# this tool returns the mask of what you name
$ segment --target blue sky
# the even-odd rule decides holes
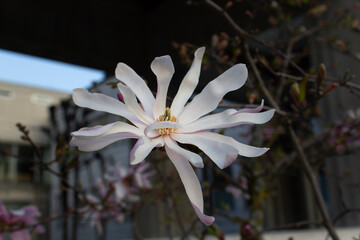
[[[104,71],[99,70],[66,63],[23,54],[0,49],[0,81],[7,82],[41,88],[64,92],[71,93],[74,88],[85,88],[90,86],[93,81],[99,82],[104,79],[105,75]]]

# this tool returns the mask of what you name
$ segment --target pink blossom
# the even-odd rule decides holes
[[[252,228],[249,224],[245,224],[245,226],[244,224],[241,230],[241,236],[245,238],[246,239],[251,239],[253,237],[254,233]]]
[[[39,233],[45,233],[45,228],[41,225],[38,222],[35,218],[42,216],[37,207],[33,206],[27,206],[21,209],[17,210],[13,210],[7,211],[3,203],[0,200],[0,239],[2,240],[6,230],[8,232],[12,240],[30,240],[31,236],[28,228],[32,228],[34,232]]]
[[[98,191],[101,197],[99,198],[91,194],[84,195],[86,197],[81,197],[87,204],[86,206],[78,210],[79,213],[82,214],[82,219],[90,219],[90,225],[96,228],[101,235],[103,231],[102,227],[101,220],[114,219],[119,222],[122,222],[124,219],[124,215],[121,200],[115,198],[112,193],[113,190],[110,184],[107,188],[99,178],[97,182]]]
[[[115,167],[111,167],[106,175],[106,179],[114,185],[115,189],[115,193],[118,199],[130,201],[138,201],[139,197],[136,195],[143,189],[150,189],[152,186],[151,182],[150,177],[154,175],[154,171],[147,171],[150,165],[151,164],[145,163],[146,164],[141,164],[135,167],[125,168],[118,163]]]
[[[228,185],[225,190],[229,193],[233,195],[233,197],[238,198],[241,196],[242,196],[246,199],[250,199],[250,195],[247,193],[245,192],[244,194],[243,190],[247,190],[248,188],[248,180],[244,176],[240,176],[238,182],[239,180],[240,187],[239,187],[232,185]]]
[[[106,184],[100,179],[97,180],[97,187],[100,197],[100,198],[88,193],[83,199],[88,205],[78,210],[80,211],[84,219],[90,219],[90,225],[96,227],[97,231],[101,234],[103,230],[102,227],[101,220],[114,219],[119,222],[123,222],[125,217],[125,212],[131,209],[131,204],[138,202],[140,199],[138,195],[141,189],[147,188],[151,188],[151,182],[149,178],[155,173],[147,171],[149,167],[148,163],[144,164],[141,164],[135,167],[129,169],[125,168],[118,164],[114,167],[109,168],[109,169],[105,176],[105,180]]]

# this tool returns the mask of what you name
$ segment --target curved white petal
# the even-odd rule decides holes
[[[197,50],[194,55],[195,55],[192,65],[182,81],[177,93],[172,103],[171,108],[172,113],[174,116],[178,116],[182,111],[186,103],[189,99],[193,93],[199,81],[199,77],[201,68],[201,64],[203,56],[205,51],[205,47],[202,47],[198,49]]]
[[[160,121],[158,122],[154,122],[154,123],[147,126],[144,131],[145,136],[149,137],[149,138],[155,135],[155,136],[158,135],[156,129],[168,128],[172,128],[172,129],[176,128],[177,129],[182,128],[182,125],[177,122],[165,121]]]
[[[248,108],[245,108],[237,111],[237,113],[257,113],[261,111],[263,109],[264,105],[264,101],[262,98],[261,104],[257,107],[252,109]]]
[[[86,151],[84,152],[92,151],[96,151],[105,147],[114,142],[124,139],[134,138],[138,138],[137,136],[131,133],[116,133],[114,134],[108,135],[95,137],[91,137],[87,139],[83,138],[73,137],[70,142],[71,145],[76,146],[77,146],[80,151]]]
[[[139,100],[142,104],[146,113],[150,116],[152,116],[153,112],[153,108],[155,103],[155,100],[153,95],[143,79],[131,68],[125,64],[123,63],[118,63],[117,68],[116,66],[115,74],[116,78],[127,85],[135,94]]]
[[[222,99],[226,93],[237,89],[241,87],[245,82],[247,78],[248,74],[246,66],[243,64],[237,64],[206,85],[200,94],[196,95],[192,101],[184,108],[183,112],[179,115],[178,119],[182,124],[186,124],[192,122],[196,120],[202,116],[214,110]]]
[[[273,116],[276,110],[270,110],[263,112],[259,113],[239,112],[241,113],[236,112],[232,114],[231,113],[230,109],[220,113],[206,116],[195,121],[189,124],[184,126],[185,127],[181,129],[177,132],[185,133],[189,133],[193,132],[207,129],[228,128],[236,126],[243,124],[262,124],[268,122]]]
[[[181,133],[189,133],[201,130],[202,129],[211,129],[211,126],[215,124],[216,123],[223,123],[223,120],[228,118],[237,112],[236,110],[232,109],[228,109],[222,112],[206,116],[186,125],[181,129],[180,129],[176,132]]]
[[[130,164],[133,165],[137,164],[144,160],[149,154],[152,150],[152,149],[156,147],[160,147],[164,146],[164,142],[163,137],[162,138],[161,136],[154,139],[150,139],[146,137],[139,138],[139,139],[134,146],[130,153]]]
[[[181,143],[187,144],[191,144],[196,146],[204,152],[218,167],[222,169],[228,166],[233,163],[236,159],[238,154],[238,150],[234,147],[226,143],[220,142],[215,139],[210,138],[202,132],[197,132],[193,133],[184,134],[178,133],[173,133],[171,136],[173,139]]]
[[[203,131],[201,132],[197,132],[196,135],[200,135],[203,139],[208,139],[222,144],[229,145],[237,149],[239,155],[246,157],[257,157],[263,154],[270,149],[264,147],[262,148],[256,147],[241,143],[232,138],[233,137],[226,136],[212,132]],[[187,134],[182,134],[185,135]]]
[[[108,145],[112,143],[123,139],[132,138],[138,138],[143,135],[142,130],[139,129],[133,126],[123,122],[117,122],[103,126],[98,126],[90,128],[83,128],[75,132],[71,133],[73,137],[70,142],[71,145],[76,146],[82,151],[95,151],[103,148]]]
[[[111,134],[121,132],[125,132],[127,131],[132,132],[138,136],[142,136],[142,130],[138,128],[124,122],[119,121],[110,124],[104,125],[100,125],[92,127],[85,127],[71,133],[72,136],[77,137],[94,137],[99,136],[105,134]]]
[[[155,58],[151,64],[151,70],[153,71],[157,78],[157,84],[158,86],[157,91],[154,108],[153,115],[154,113],[154,118],[156,118],[163,114],[164,110],[166,107],[166,101],[168,89],[169,84],[174,73],[175,72],[172,60],[171,60],[170,56],[161,56],[163,57],[159,57]]]
[[[80,136],[89,137],[93,137],[101,135],[105,133],[109,130],[115,125],[118,123],[116,122],[113,123],[105,125],[99,125],[92,127],[85,127],[71,133],[72,136],[77,137],[82,137]]]
[[[154,120],[152,116],[148,116],[143,110],[140,106],[137,100],[135,95],[131,90],[130,88],[125,85],[121,83],[118,83],[117,86],[122,95],[123,95],[124,101],[129,110],[133,112],[136,117],[147,125],[148,124],[152,123]]]
[[[188,196],[190,201],[194,208],[197,215],[202,222],[206,225],[210,225],[214,222],[215,218],[214,217],[205,215],[203,212],[204,205],[203,200],[202,190],[198,179],[195,173],[190,164],[184,157],[184,156],[173,150],[166,145],[165,146],[166,151],[170,159],[173,163],[178,172],[185,189],[186,193]]]
[[[89,108],[98,111],[102,111],[121,116],[127,119],[133,123],[138,126],[144,126],[141,122],[127,107],[127,106],[118,100],[99,93],[91,93],[84,89],[76,88],[78,89],[74,89],[72,97],[75,104],[81,107]]]
[[[201,157],[199,155],[180,147],[177,143],[176,141],[172,140],[170,136],[164,136],[165,145],[172,150],[178,154],[183,156],[183,157],[191,162],[193,166],[201,168],[204,167],[203,161]]]

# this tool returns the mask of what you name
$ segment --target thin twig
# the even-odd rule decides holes
[[[284,230],[288,229],[299,228],[306,226],[313,225],[321,225],[324,223],[321,221],[312,221],[308,220],[306,221],[302,221],[294,223],[292,223],[276,227],[266,229],[264,232],[280,230]]]
[[[301,163],[312,188],[316,202],[320,211],[324,224],[327,229],[333,240],[340,240],[336,233],[333,225],[327,212],[325,203],[323,199],[314,173],[310,166],[307,158],[296,134],[290,123],[290,119],[288,119],[286,123],[291,139],[298,154]],[[220,13],[221,13],[238,34],[241,39],[246,58],[250,66],[253,71],[255,78],[260,86],[261,90],[270,104],[277,110],[281,110],[279,106],[268,90],[250,52],[249,46],[246,41],[249,37],[249,34],[239,27],[227,12],[211,0],[204,0],[207,4]],[[304,72],[301,68],[299,69]]]

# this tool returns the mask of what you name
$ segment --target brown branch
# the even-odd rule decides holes
[[[291,125],[290,119],[287,119],[287,127],[290,134],[291,139],[298,154],[300,161],[303,166],[304,171],[309,181],[314,194],[314,196],[322,217],[324,226],[326,227],[333,240],[340,240],[336,233],[334,227],[328,214],[324,200],[322,197],[315,175],[312,169],[296,134],[294,130]],[[247,60],[250,66],[254,73],[255,78],[260,86],[261,91],[262,91],[266,98],[270,103],[276,110],[280,110],[279,106],[268,90],[250,52],[249,46],[246,42],[247,38],[249,38],[249,34],[239,27],[227,13],[227,12],[211,0],[204,0],[207,4],[217,11],[221,13],[229,23],[237,32],[242,41],[243,47],[245,54]]]
[[[321,225],[324,223],[320,221],[299,221],[301,222],[292,223],[276,227],[272,228],[267,228],[269,229],[264,230],[264,232],[267,231],[286,230],[287,229],[300,228],[305,226],[314,225]]]
[[[360,214],[360,208],[349,208],[345,210],[337,215],[333,220],[334,224],[336,224],[336,222],[346,215],[353,212],[359,212]]]
[[[296,39],[294,37],[289,40],[285,55],[286,55],[284,64],[282,70],[282,72],[285,72],[289,65],[294,44],[296,43]],[[276,94],[276,100],[279,101],[283,92],[285,85],[285,77],[281,75],[280,84]]]
[[[258,82],[261,90],[265,96],[265,97],[275,109],[277,111],[281,111],[280,107],[279,106],[266,87],[264,82],[261,76],[260,72],[255,63],[251,55],[250,50],[248,44],[247,45],[245,41],[243,44],[244,51],[245,49],[245,54],[246,58],[250,65],[250,66],[254,73],[255,77],[255,78]]]
[[[311,167],[298,138],[290,122],[288,122],[287,125],[288,130],[290,134],[291,139],[298,154],[300,162],[304,169],[304,171],[309,181],[314,194],[315,200],[318,206],[321,215],[323,220],[324,226],[327,228],[328,232],[333,239],[334,240],[340,240],[335,231],[334,226],[328,214],[328,212],[318,184],[316,176]]]

